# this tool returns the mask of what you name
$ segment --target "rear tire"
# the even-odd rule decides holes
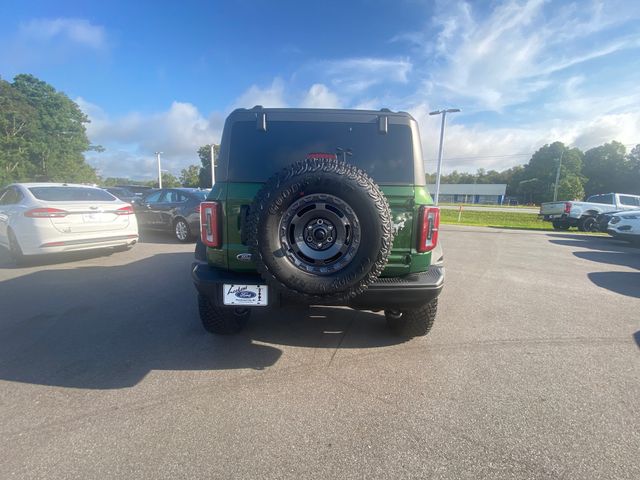
[[[8,233],[9,247],[9,251],[12,258],[17,265],[21,265],[24,263],[25,257],[17,239],[13,231],[9,229]]]
[[[385,310],[385,315],[387,324],[392,331],[400,336],[407,337],[425,336],[431,329],[436,318],[438,300],[435,299],[430,302],[413,309],[394,311],[396,310]]]
[[[586,217],[585,217],[579,221],[578,226],[579,230],[585,232],[590,232],[597,231],[597,223],[594,217],[590,216]]]
[[[250,310],[245,308],[224,307],[216,306],[206,296],[199,294],[198,299],[199,314],[204,328],[210,333],[221,335],[229,335],[239,333],[245,326],[250,316]]]
[[[565,221],[559,220],[553,220],[552,225],[555,230],[559,230],[564,231],[568,230],[570,227],[569,223]]]
[[[174,222],[174,234],[177,240],[183,243],[187,243],[187,242],[191,241],[192,237],[189,225],[184,219],[180,218]]]

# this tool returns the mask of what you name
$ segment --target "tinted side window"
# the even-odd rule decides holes
[[[23,200],[24,196],[22,192],[16,187],[8,189],[13,192],[14,197],[13,198],[13,204],[17,204],[21,202]]]
[[[155,192],[145,197],[145,201],[148,203],[158,203],[160,198],[160,196],[164,193],[161,191],[157,192]]]
[[[621,195],[619,196],[620,202],[621,204],[627,206],[640,206],[640,202],[638,198],[636,197],[625,195]]]
[[[167,191],[164,196],[162,200],[162,202],[171,203],[179,203],[185,201],[186,201],[186,197],[182,194],[180,192],[174,191]]]
[[[332,153],[367,172],[377,183],[404,184],[414,184],[413,150],[411,129],[406,125],[390,124],[386,134],[379,133],[377,122],[365,123],[333,122],[308,122],[272,121],[268,123],[266,131],[257,130],[255,121],[243,121],[234,123],[231,134],[229,157],[228,176],[230,181],[263,182],[279,170],[315,152]]]
[[[609,194],[605,195],[594,195],[587,198],[587,202],[605,204],[615,205],[615,201],[614,200],[613,195]]]
[[[20,197],[17,193],[14,188],[8,188],[0,192],[0,205],[12,205],[18,203]]]

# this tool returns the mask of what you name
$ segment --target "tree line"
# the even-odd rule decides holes
[[[523,203],[537,204],[553,200],[558,169],[560,165],[557,200],[577,200],[593,194],[614,192],[619,193],[640,194],[640,143],[628,152],[623,144],[614,141],[582,152],[581,149],[569,147],[560,142],[545,145],[535,152],[527,164],[513,167],[502,171],[479,169],[474,174],[454,171],[441,177],[441,184],[481,184],[498,183],[507,185],[506,196],[519,199]],[[435,183],[435,173],[426,175],[427,183]]]
[[[101,147],[91,145],[87,137],[85,125],[90,121],[77,105],[63,93],[55,90],[52,86],[31,75],[20,74],[10,83],[0,78],[0,185],[18,181],[42,181],[93,182],[97,180],[96,171],[85,162],[84,152],[91,150],[101,150]]]

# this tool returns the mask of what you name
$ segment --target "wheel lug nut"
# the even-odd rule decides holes
[[[313,240],[311,236],[308,236],[307,239],[308,242],[312,242]]]

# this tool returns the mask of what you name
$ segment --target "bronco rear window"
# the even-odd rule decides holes
[[[117,199],[107,191],[95,188],[74,187],[54,186],[49,187],[32,187],[28,189],[38,200],[51,201],[116,201]]]
[[[378,184],[414,184],[414,174],[412,136],[410,126],[390,124],[386,134],[379,133],[377,123],[274,121],[268,122],[266,131],[257,130],[255,121],[240,121],[233,124],[229,154],[228,176],[230,181],[263,182],[281,169],[299,160],[305,159],[309,153],[319,152],[336,154],[340,158],[359,167],[370,175]]]

